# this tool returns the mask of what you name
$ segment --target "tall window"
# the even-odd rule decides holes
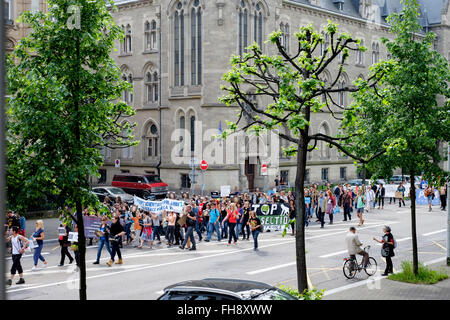
[[[122,159],[132,159],[133,157],[133,147],[131,146],[127,147],[122,148]],[[123,131],[125,132],[122,133],[124,138],[125,136],[126,138],[127,132]]]
[[[257,3],[255,7],[254,20],[254,40],[259,46],[262,50],[262,43],[263,45],[262,39],[263,39],[262,35],[263,31],[263,17],[260,3]]]
[[[341,91],[339,92],[338,93],[338,102],[339,106],[343,107],[345,103],[345,92]],[[338,87],[341,89],[345,87],[345,80],[341,80],[339,83]]]
[[[4,5],[5,3],[4,15],[5,13],[5,20],[12,20],[12,0],[5,0]]]
[[[329,169],[327,168],[322,168],[321,173],[322,171],[322,181],[328,181],[328,173]]]
[[[145,80],[146,92],[146,102],[150,103],[157,102],[158,100],[158,92],[159,94],[158,87],[158,76],[157,72],[151,73],[149,70],[146,74]]]
[[[195,116],[191,116],[190,119],[190,146],[191,152],[194,152],[195,150]]]
[[[327,145],[327,143],[323,141],[319,141],[319,148],[321,159],[329,159],[330,157],[330,149]],[[330,131],[327,124],[325,123],[323,123],[319,131],[320,133],[325,135],[329,135]]]
[[[184,149],[185,131],[186,126],[185,121],[185,116],[180,116],[179,121],[179,126],[181,133],[180,138],[180,142],[184,142],[182,143],[180,143],[180,149],[179,156],[182,157],[183,155]]]
[[[356,51],[356,64],[359,65],[363,65],[364,61],[363,60],[364,56],[364,52],[362,51]],[[362,39],[361,42],[359,46],[364,46],[364,42]]]
[[[329,45],[329,37],[328,33],[326,33],[322,32],[323,40],[323,41],[320,46],[320,50],[321,56],[325,55],[328,47]]]
[[[346,169],[348,168],[344,167],[341,167],[340,170],[340,177],[341,181],[343,181],[347,180],[347,174]]]
[[[242,0],[240,4],[239,13],[239,45],[239,55],[243,54],[245,49],[248,45],[248,10],[245,2]]]
[[[156,125],[152,123],[148,127],[146,134],[147,146],[147,157],[157,157],[158,155],[158,129]]]
[[[281,23],[280,26],[281,34],[282,32],[281,38],[280,40],[282,45],[287,52],[289,52],[289,24],[286,23],[286,24]]]
[[[125,90],[123,93],[123,94],[122,98],[125,103],[132,103],[133,101],[133,95],[132,90]],[[127,76],[125,72],[127,71],[124,71],[124,73],[122,76],[122,80],[125,81],[129,82],[132,86],[133,84],[133,77],[131,73]]]
[[[148,20],[145,24],[145,51],[155,50],[157,47],[157,41],[156,37],[157,25],[155,20],[152,20],[151,24]]]
[[[200,85],[202,81],[201,75],[202,65],[202,10],[200,5],[199,0],[195,0],[193,6],[191,10],[191,85]]]
[[[131,26],[128,24],[125,28],[122,24],[122,30],[124,31],[125,35],[124,42],[123,40],[122,47],[122,53],[131,53],[132,48],[131,41]]]
[[[379,61],[379,44],[377,43],[373,43],[372,46],[372,64],[378,63]]]
[[[178,2],[174,16],[174,86],[184,86],[184,12],[182,3]]]

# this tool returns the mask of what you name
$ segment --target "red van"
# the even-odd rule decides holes
[[[168,185],[162,181],[158,175],[150,174],[130,174],[126,174],[114,175],[112,182],[112,186],[119,187],[123,189],[126,193],[132,194],[145,199],[157,199],[166,198],[168,191]]]

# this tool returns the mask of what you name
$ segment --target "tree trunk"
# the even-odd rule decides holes
[[[418,256],[417,245],[416,222],[416,212],[415,197],[416,199],[415,190],[415,186],[414,182],[415,180],[415,176],[413,166],[410,170],[410,178],[411,192],[410,196],[411,200],[411,225],[412,237],[413,265],[413,271],[416,276],[417,276],[418,272]]]
[[[84,222],[83,217],[82,206],[81,202],[77,199],[76,204],[77,223],[78,229],[78,239],[79,261],[80,283],[79,290],[79,294],[80,300],[84,301],[87,300],[86,272],[86,262],[85,258],[86,250],[86,241],[84,229]]]
[[[300,135],[299,140],[297,154],[297,170],[295,182],[295,196],[296,218],[296,258],[298,291],[301,293],[308,288],[306,261],[305,234],[304,230],[305,224],[305,212],[304,189],[304,183],[306,167],[307,143],[302,135]]]
[[[366,168],[364,163],[363,165],[362,172],[363,176],[362,181],[362,186],[363,192],[364,192],[366,188],[365,189],[366,179]]]

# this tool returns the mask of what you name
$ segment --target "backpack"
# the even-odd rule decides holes
[[[397,248],[397,240],[396,242],[395,238],[393,238],[393,244],[394,242],[393,247],[393,248]]]

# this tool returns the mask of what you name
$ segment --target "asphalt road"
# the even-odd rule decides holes
[[[183,280],[213,277],[246,279],[260,281],[275,285],[287,285],[296,288],[295,244],[294,237],[287,235],[283,238],[280,232],[264,233],[259,236],[259,251],[253,252],[253,241],[240,241],[235,245],[227,246],[226,242],[202,242],[197,245],[197,251],[183,251],[177,247],[168,249],[164,244],[157,245],[152,249],[136,249],[133,245],[122,250],[124,262],[122,266],[114,265],[110,268],[105,264],[109,259],[106,249],[103,249],[101,265],[94,265],[97,249],[95,245],[87,249],[87,295],[89,299],[155,299],[161,295],[164,287]],[[335,215],[334,224],[321,229],[319,224],[313,223],[306,229],[308,275],[310,283],[319,289],[325,289],[325,295],[329,296],[356,287],[366,286],[368,291],[375,285],[371,279],[377,278],[384,269],[384,262],[380,254],[380,246],[371,239],[375,236],[380,239],[382,232],[382,226],[390,225],[398,243],[394,260],[394,269],[398,268],[402,260],[411,260],[412,246],[411,240],[410,209],[387,204],[384,210],[377,209],[365,214],[365,225],[357,228],[360,239],[365,245],[371,245],[370,255],[376,259],[379,265],[379,272],[377,276],[370,278],[363,273],[358,274],[354,280],[347,280],[342,273],[343,258],[347,255],[344,239],[349,227],[358,225],[356,220],[342,222],[342,214]],[[59,245],[55,242],[46,242],[43,253],[49,264],[47,268],[31,272],[32,258],[29,254],[22,259],[26,283],[22,285],[13,284],[7,291],[8,299],[78,299],[78,272],[74,265],[58,266],[60,255]],[[422,262],[439,262],[445,261],[446,213],[435,206],[430,214],[425,207],[419,206],[417,217],[417,223],[419,258]],[[7,257],[7,271],[12,263]]]

